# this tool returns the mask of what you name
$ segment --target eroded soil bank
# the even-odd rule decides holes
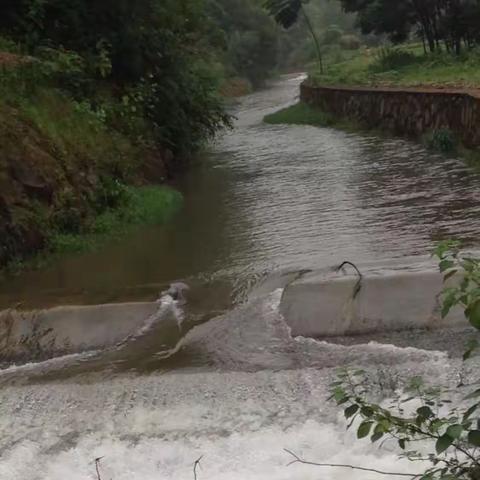
[[[165,149],[146,149],[133,145],[120,136],[111,132],[93,129],[75,133],[85,135],[82,142],[76,142],[72,132],[80,122],[68,104],[55,104],[59,116],[56,123],[51,124],[50,119],[37,122],[13,108],[3,108],[0,114],[0,268],[13,261],[22,259],[49,247],[49,242],[53,234],[78,234],[87,229],[90,222],[101,213],[118,206],[126,184],[138,186],[164,183],[172,175],[174,162],[172,153]],[[70,128],[62,126],[61,122],[78,123]]]

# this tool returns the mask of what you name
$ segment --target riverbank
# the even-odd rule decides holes
[[[265,116],[264,122],[271,125],[308,125],[320,127],[329,127],[350,132],[372,132],[380,136],[398,135],[412,138],[431,150],[444,154],[452,154],[460,156],[473,165],[477,167],[480,163],[480,151],[476,147],[466,146],[449,128],[429,129],[415,134],[405,131],[399,131],[389,127],[386,123],[379,122],[375,124],[363,122],[353,115],[336,115],[317,104],[311,105],[304,101],[300,102]]]
[[[181,195],[166,187],[146,187],[146,185],[163,184],[171,176],[173,169],[173,154],[166,149],[136,143],[127,136],[109,127],[97,112],[52,88],[42,88],[26,95],[17,95],[1,101],[0,122],[0,268],[16,271],[25,266],[44,262],[47,255],[90,249],[110,236],[117,236],[122,232],[130,229],[132,225],[162,221],[169,216],[174,204],[178,204]],[[3,91],[12,91],[12,85],[7,90],[3,84]]]

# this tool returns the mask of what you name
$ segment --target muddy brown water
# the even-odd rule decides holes
[[[0,306],[10,306],[20,301],[30,306],[67,303],[92,303],[153,298],[165,284],[175,279],[195,279],[215,281],[229,287],[275,269],[319,268],[349,259],[362,264],[374,262],[382,264],[408,256],[427,255],[436,239],[454,236],[475,244],[480,230],[480,174],[471,170],[460,160],[433,154],[416,143],[396,138],[379,138],[375,135],[347,133],[332,129],[298,126],[272,126],[262,123],[263,116],[293,102],[298,95],[299,79],[293,77],[243,99],[235,112],[238,119],[234,130],[220,137],[210,150],[176,185],[186,197],[184,209],[171,224],[141,231],[96,253],[66,258],[43,270],[25,273],[0,284]]]
[[[359,365],[378,380],[379,395],[388,397],[414,374],[442,383],[458,382],[461,363],[457,356],[466,335],[465,329],[437,331],[414,330],[328,339],[294,338],[279,309],[283,287],[304,268],[322,272],[348,258],[378,275],[396,269],[421,269],[431,266],[427,253],[436,239],[456,236],[477,248],[480,228],[480,175],[459,160],[432,154],[414,142],[312,127],[263,125],[263,116],[296,101],[300,77],[288,77],[271,88],[242,99],[237,108],[236,128],[218,139],[204,159],[193,166],[177,187],[185,194],[185,209],[167,226],[144,230],[95,254],[66,258],[44,270],[26,273],[0,285],[0,302],[4,306],[19,302],[29,306],[153,299],[172,281],[182,279],[191,285],[192,300],[183,307],[163,302],[137,333],[112,347],[0,369],[0,480],[90,480],[96,478],[93,458],[102,457],[102,478],[147,480],[192,478],[192,463],[202,455],[202,477],[214,480],[298,480],[307,478],[352,479],[350,471],[327,469],[320,472],[302,464],[285,469],[289,458],[282,449],[288,448],[318,462],[352,464],[389,471],[417,473],[421,465],[398,460],[397,444],[387,444],[377,451],[355,439],[354,432],[346,432],[343,417],[328,400],[330,383],[338,366]],[[166,320],[181,341],[165,352],[163,333]],[[374,480],[375,475],[358,471],[356,480]],[[478,361],[470,369],[478,372]]]

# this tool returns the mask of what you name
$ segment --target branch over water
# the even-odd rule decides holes
[[[423,476],[419,474],[413,474],[394,472],[388,472],[380,470],[344,464],[319,463],[307,461],[303,459],[293,452],[287,449],[283,450],[295,459],[286,466],[290,466],[297,463],[321,467],[326,467],[345,468],[376,473],[381,475],[396,476],[402,476],[404,477],[415,478]]]

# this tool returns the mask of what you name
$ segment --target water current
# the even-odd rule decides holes
[[[100,457],[101,479],[123,480],[194,479],[193,462],[202,457],[197,473],[199,480],[282,479],[375,479],[375,474],[333,468],[321,469],[305,465],[285,466],[291,460],[285,447],[317,462],[344,463],[399,472],[415,472],[422,467],[399,459],[397,444],[388,442],[380,449],[356,440],[354,432],[346,430],[342,413],[328,400],[329,386],[339,366],[354,364],[382,379],[377,395],[389,396],[409,378],[419,374],[443,384],[457,379],[461,362],[458,356],[465,329],[433,331],[380,332],[376,335],[330,339],[294,338],[278,308],[286,285],[300,269],[323,270],[350,258],[367,270],[378,272],[429,267],[427,252],[435,239],[455,234],[475,245],[480,225],[480,176],[458,160],[433,155],[413,142],[311,127],[263,125],[262,116],[295,101],[300,78],[290,77],[266,90],[242,99],[236,110],[236,129],[220,137],[205,160],[194,167],[178,185],[185,194],[185,209],[171,225],[142,232],[105,252],[65,260],[47,270],[26,274],[1,288],[3,303],[22,301],[31,293],[34,304],[156,298],[163,286],[181,278],[192,287],[186,306],[163,294],[156,311],[139,331],[114,347],[0,370],[0,480],[96,480],[94,459]],[[178,335],[168,344],[161,327],[168,320]]]

